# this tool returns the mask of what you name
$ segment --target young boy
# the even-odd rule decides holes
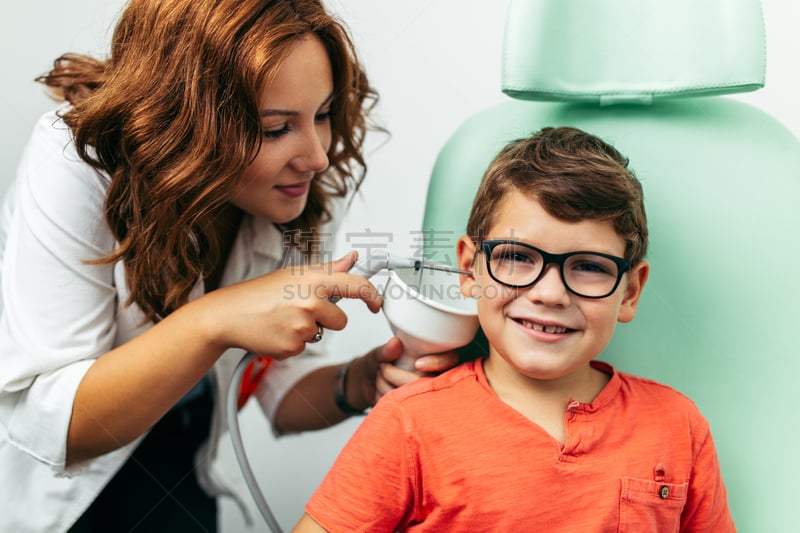
[[[490,346],[489,356],[387,394],[362,423],[309,503],[296,531],[553,531],[576,532],[735,531],[709,426],[692,401],[669,387],[619,372],[604,362],[594,361],[611,339],[617,322],[632,321],[648,274],[646,220],[640,183],[627,168],[627,159],[603,141],[576,128],[546,128],[531,137],[511,143],[496,157],[483,178],[468,221],[468,235],[460,239],[457,250],[459,266],[474,273],[461,278],[461,292],[478,299],[479,320]]]

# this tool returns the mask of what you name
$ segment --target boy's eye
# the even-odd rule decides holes
[[[602,258],[592,259],[587,259],[576,259],[569,264],[569,269],[575,272],[587,274],[601,274],[614,275],[616,268],[615,264],[613,262],[604,260]]]
[[[522,253],[509,251],[505,251],[495,255],[495,259],[499,261],[522,262],[532,262],[532,259],[529,254]]]
[[[536,273],[540,268],[542,260],[541,256],[535,252],[519,246],[507,245],[501,245],[494,248],[492,252],[489,266],[495,279],[498,277],[506,283],[510,283],[516,285],[523,285],[534,279]]]
[[[492,255],[492,260],[498,262],[520,263],[531,264],[538,264],[541,260],[540,256],[534,252],[524,249],[515,247],[497,247]]]

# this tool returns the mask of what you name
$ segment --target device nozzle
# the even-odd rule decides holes
[[[420,260],[415,260],[414,267],[415,270],[426,269],[458,274],[465,275],[472,275],[472,272],[467,270],[458,269],[445,264],[432,262],[428,262]]]

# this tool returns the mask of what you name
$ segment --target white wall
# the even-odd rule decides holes
[[[453,130],[473,112],[505,99],[499,91],[500,56],[503,20],[508,0],[332,0],[328,3],[351,28],[374,85],[380,92],[379,120],[393,133],[389,141],[369,152],[370,174],[363,188],[363,199],[357,202],[344,233],[390,232],[394,235],[393,251],[407,254],[415,248],[412,232],[420,227],[427,182],[436,155]],[[76,2],[37,0],[16,3],[12,12],[0,18],[0,44],[5,61],[0,118],[0,191],[11,181],[20,152],[36,117],[52,105],[32,78],[47,70],[53,58],[66,51],[104,53],[115,17],[122,5],[121,0],[83,0]],[[250,457],[266,497],[284,527],[289,528],[302,512],[302,505],[359,421],[355,419],[330,430],[273,440],[253,406],[247,406],[241,418]],[[758,92],[735,96],[774,115],[800,138],[800,106],[793,98],[800,84],[796,58],[800,56],[800,38],[796,29],[800,19],[800,4],[783,0],[763,0],[768,40],[767,86]],[[380,315],[373,316],[351,302],[341,302],[351,318],[347,332],[332,339],[337,359],[360,353],[386,340],[390,331]],[[241,518],[231,504],[223,504],[223,532],[245,531]],[[229,449],[223,456],[233,475],[238,469]]]

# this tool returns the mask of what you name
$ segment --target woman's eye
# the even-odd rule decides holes
[[[322,112],[318,113],[315,117],[316,122],[324,122],[330,119],[332,114],[331,110],[329,110]]]
[[[276,139],[281,137],[290,131],[288,124],[284,124],[278,129],[274,129],[264,130],[263,133],[264,137],[271,139]]]

